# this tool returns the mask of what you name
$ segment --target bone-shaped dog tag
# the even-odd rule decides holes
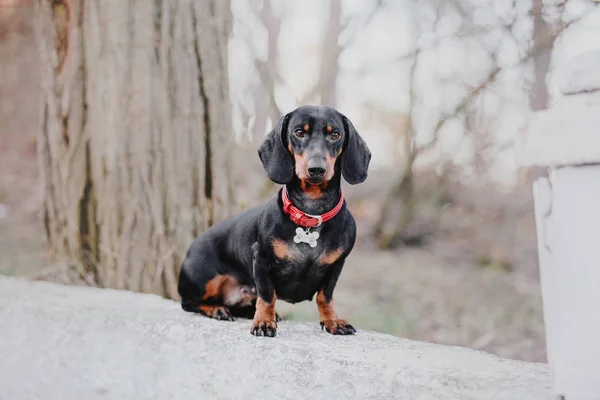
[[[299,226],[296,230],[296,235],[293,239],[295,243],[305,243],[309,244],[309,246],[313,248],[317,246],[317,240],[319,237],[319,232],[311,232],[307,229],[306,231]]]

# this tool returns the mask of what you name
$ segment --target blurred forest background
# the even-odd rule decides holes
[[[599,39],[600,5],[592,0],[220,0],[0,0],[0,273],[61,282],[150,292],[174,298],[179,263],[193,237],[216,221],[268,198],[278,189],[267,180],[256,153],[260,140],[280,115],[306,103],[333,105],[350,118],[374,153],[368,182],[344,189],[359,229],[358,241],[335,292],[338,308],[355,326],[414,339],[465,346],[528,361],[546,360],[530,182],[544,171],[518,168],[514,161],[515,146],[531,112],[549,107],[553,93],[547,77],[561,57]],[[279,302],[280,313],[288,318],[317,321],[315,304],[285,305]]]

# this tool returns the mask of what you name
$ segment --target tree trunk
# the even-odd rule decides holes
[[[265,0],[262,5],[259,14],[260,19],[267,32],[267,55],[265,60],[255,60],[255,65],[259,75],[259,94],[255,96],[255,123],[253,129],[253,140],[260,143],[267,131],[267,123],[270,118],[273,127],[279,120],[281,113],[275,101],[275,90],[278,79],[277,57],[279,52],[278,44],[281,28],[281,20],[274,15],[272,5],[270,0]]]
[[[330,14],[325,33],[321,50],[319,81],[318,86],[321,99],[321,104],[336,107],[337,105],[337,83],[339,72],[339,57],[342,50],[339,44],[339,37],[342,29],[341,22],[341,0],[330,0]]]
[[[379,248],[386,249],[393,247],[394,243],[402,231],[411,221],[414,216],[416,207],[414,195],[414,174],[413,167],[418,154],[418,149],[416,145],[416,134],[413,117],[416,99],[415,88],[415,75],[420,52],[417,51],[412,62],[409,75],[409,100],[406,126],[402,140],[404,163],[403,172],[384,199],[378,219],[374,226],[373,232]]]
[[[556,35],[552,32],[551,25],[544,18],[543,14],[544,8],[544,4],[543,0],[534,0],[532,5],[531,14],[533,21],[533,74],[533,84],[529,93],[529,103],[532,111],[539,111],[547,109],[549,104],[549,94],[546,79],[549,69],[551,59],[551,55]],[[547,169],[539,167],[530,167],[526,169],[525,176],[520,178],[521,181],[526,181],[528,186],[539,177],[547,175]],[[558,10],[563,10],[566,3],[564,1]],[[557,22],[559,26],[562,24],[561,17]]]
[[[231,135],[227,69],[227,41],[232,19],[228,1],[156,0],[152,1],[92,0],[36,0],[37,34],[42,59],[44,112],[38,147],[44,193],[44,221],[51,256],[55,262],[65,262],[89,282],[104,287],[156,293],[178,299],[176,285],[180,256],[192,239],[214,222],[226,216],[231,208],[229,167],[225,148]]]
[[[546,77],[548,72],[554,40],[550,30],[549,24],[544,20],[543,13],[543,0],[534,0],[532,11],[534,29],[533,36],[533,43],[536,53],[533,60],[534,68],[534,82],[530,94],[530,106],[533,111],[538,111],[547,109],[549,96],[546,81]]]

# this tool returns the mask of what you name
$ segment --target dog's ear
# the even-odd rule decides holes
[[[258,155],[269,178],[274,182],[280,184],[285,184],[291,181],[294,173],[294,167],[292,157],[287,148],[287,127],[291,112],[281,118],[271,132],[267,134],[258,150]]]
[[[371,153],[366,143],[358,133],[349,119],[341,115],[344,125],[346,136],[344,145],[344,149],[342,153],[341,168],[344,179],[349,183],[353,185],[361,183],[367,178],[368,168],[371,157]]]

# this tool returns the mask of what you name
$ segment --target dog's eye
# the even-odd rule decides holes
[[[301,129],[296,129],[294,132],[294,133],[297,137],[302,138],[305,136],[305,132]]]
[[[332,140],[336,140],[340,139],[341,136],[339,132],[335,131],[334,130],[331,134],[331,138]]]

